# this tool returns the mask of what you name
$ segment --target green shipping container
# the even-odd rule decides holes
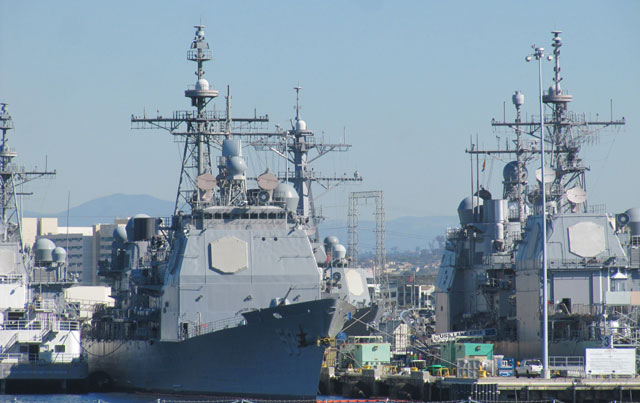
[[[476,359],[480,360],[484,359],[491,360],[493,359],[493,344],[485,343],[460,343],[450,342],[443,347],[441,353],[442,365],[449,367],[459,359]]]

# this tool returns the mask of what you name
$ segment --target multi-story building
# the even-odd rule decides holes
[[[67,267],[69,272],[82,284],[95,284],[95,278],[92,274],[92,270],[94,258],[92,247],[93,241],[93,229],[90,227],[58,227],[56,233],[51,232],[36,236],[38,238],[45,237],[53,241],[56,245],[64,248],[67,252]]]
[[[125,225],[128,219],[116,219],[113,224],[98,224],[88,227],[59,227],[57,218],[23,218],[23,237],[25,245],[33,245],[38,238],[46,237],[67,251],[68,270],[76,277],[79,283],[86,285],[95,285],[99,283],[97,273],[100,261],[109,261],[111,257],[111,245],[113,241],[113,231],[119,225]]]

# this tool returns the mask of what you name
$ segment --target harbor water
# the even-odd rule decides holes
[[[33,403],[37,402],[58,403],[167,403],[189,402],[214,403],[224,403],[240,401],[240,402],[265,403],[269,402],[274,403],[285,402],[289,403],[304,402],[308,403],[325,402],[329,403],[338,402],[347,402],[356,400],[348,400],[343,397],[337,396],[318,396],[316,400],[275,400],[245,399],[238,398],[232,399],[208,396],[190,396],[147,394],[146,393],[90,393],[86,394],[40,394],[0,395],[0,402]],[[365,402],[375,402],[377,401],[392,402],[392,400],[382,399],[370,399]],[[357,400],[364,403],[366,400]]]

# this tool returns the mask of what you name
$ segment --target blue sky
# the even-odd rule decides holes
[[[239,2],[197,1],[21,2],[0,0],[0,101],[9,103],[16,129],[11,133],[10,144],[19,151],[19,163],[28,167],[47,165],[57,170],[57,177],[28,187],[37,194],[24,201],[27,209],[53,213],[66,209],[69,194],[71,206],[112,193],[147,194],[167,200],[175,199],[181,149],[165,131],[131,131],[130,115],[189,109],[183,90],[195,83],[194,64],[185,59],[197,23],[207,24],[206,33],[215,58],[205,66],[206,78],[220,91],[231,85],[234,115],[269,114],[272,128],[277,124],[286,127],[294,113],[295,95],[292,86],[302,85],[302,116],[316,134],[336,143],[345,136],[353,151],[326,157],[315,169],[327,174],[359,171],[365,179],[361,185],[339,188],[317,199],[329,218],[346,218],[347,192],[358,190],[384,190],[387,216],[455,215],[458,202],[469,193],[469,157],[463,152],[477,133],[482,146],[495,147],[497,140],[504,144],[507,134],[494,132],[490,125],[491,118],[502,118],[505,100],[508,119],[514,117],[511,96],[516,89],[525,93],[525,114],[537,114],[537,65],[523,61],[533,42],[550,50],[551,30],[563,30],[562,67],[563,87],[575,97],[570,109],[592,117],[609,118],[611,98],[615,117],[625,117],[628,125],[618,133],[606,132],[582,153],[592,170],[587,179],[590,203],[606,203],[609,212],[619,212],[640,204],[640,187],[636,178],[640,100],[640,23],[640,1],[595,2],[433,1],[247,1]],[[488,162],[483,182],[499,195],[503,161]],[[278,158],[253,155],[249,160],[255,170],[262,171],[265,164],[278,165]],[[544,87],[550,86],[552,64],[544,64]]]

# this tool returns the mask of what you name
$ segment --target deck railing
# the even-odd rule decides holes
[[[7,274],[3,275],[0,275],[0,284],[11,284],[21,282],[24,280],[24,276],[20,274]]]
[[[78,359],[86,359],[85,355],[78,353],[54,353],[50,354],[42,353],[5,353],[0,355],[0,363],[31,363],[35,365],[70,363]]]
[[[235,317],[223,319],[216,321],[199,324],[189,327],[188,334],[184,334],[181,336],[185,339],[198,336],[209,333],[229,328],[240,326],[246,324],[245,318],[241,317]]]
[[[80,329],[80,322],[72,320],[11,320],[0,323],[0,330],[35,330],[40,331],[44,330],[63,331],[74,331]]]

